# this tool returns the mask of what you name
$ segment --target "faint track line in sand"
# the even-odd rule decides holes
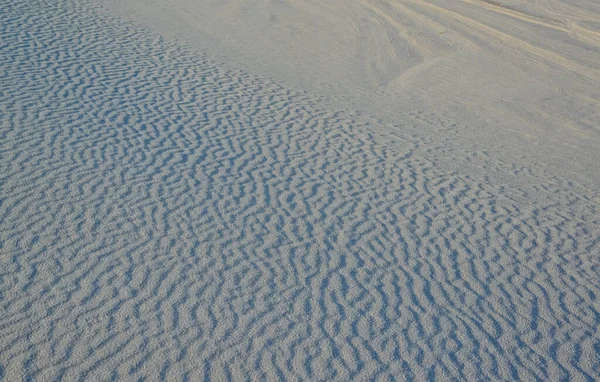
[[[465,27],[486,35],[493,37],[495,42],[499,41],[504,42],[506,47],[513,46],[518,49],[516,51],[526,52],[544,60],[535,60],[539,63],[555,63],[575,74],[584,76],[591,80],[598,80],[600,77],[598,70],[579,64],[559,54],[537,46],[478,21],[427,1],[415,3],[411,1],[416,7],[425,7],[452,19],[455,20]],[[396,6],[400,6],[392,2],[391,5]]]

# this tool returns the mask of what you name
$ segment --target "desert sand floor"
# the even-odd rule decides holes
[[[600,9],[593,1],[351,1],[226,1],[0,0],[0,380],[150,380],[594,380],[600,378],[600,85]]]

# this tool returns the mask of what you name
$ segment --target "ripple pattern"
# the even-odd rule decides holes
[[[0,379],[16,380],[413,380],[436,379],[469,380],[594,380],[600,377],[600,233],[597,193],[548,174],[543,169],[485,160],[497,173],[506,174],[506,183],[447,169],[439,163],[454,160],[450,143],[418,132],[419,116],[389,127],[370,117],[345,110],[329,110],[318,96],[284,89],[268,79],[233,70],[218,59],[104,14],[101,1],[0,1]],[[510,182],[517,173],[530,180],[526,188]]]

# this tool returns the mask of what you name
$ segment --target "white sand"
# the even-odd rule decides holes
[[[452,141],[476,140],[485,150],[510,161],[516,156],[528,155],[521,163],[533,162],[565,177],[600,189],[600,130],[600,2],[592,0],[388,0],[304,0],[268,1],[246,0],[224,1],[189,0],[125,0],[110,8],[119,16],[132,19],[222,57],[251,72],[272,78],[289,88],[306,90],[312,93],[344,98],[351,103],[336,106],[361,111],[394,124],[410,113],[426,119],[436,127],[443,123],[453,127]]]
[[[278,1],[106,0],[0,1],[0,380],[352,380],[517,380],[596,380],[600,373],[600,4],[587,0],[516,0]]]

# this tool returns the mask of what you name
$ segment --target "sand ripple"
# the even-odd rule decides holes
[[[472,380],[599,379],[600,309],[598,198],[592,191],[547,174],[541,168],[518,168],[509,163],[488,162],[501,172],[523,174],[536,187],[522,188],[441,168],[445,143],[421,138],[408,127],[391,129],[357,112],[327,110],[318,97],[286,90],[269,80],[226,68],[219,61],[127,23],[103,16],[93,1],[0,1],[0,364],[0,380],[197,380],[201,378],[338,380],[447,378]]]

